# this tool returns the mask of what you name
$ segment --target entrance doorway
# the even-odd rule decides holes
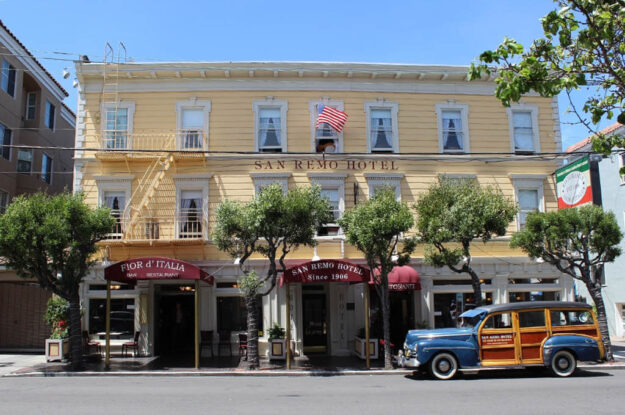
[[[326,295],[322,286],[310,286],[308,287],[303,287],[302,299],[303,321],[303,350],[305,354],[314,353],[327,353],[327,322]]]
[[[194,299],[193,292],[180,292],[187,287],[174,285],[175,286],[161,286],[160,293],[157,293],[155,300],[156,323],[155,344],[155,351],[157,355],[166,356],[187,357],[194,352]]]

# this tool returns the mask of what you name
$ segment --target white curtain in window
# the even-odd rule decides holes
[[[259,131],[259,139],[260,147],[277,147],[281,146],[281,112],[279,108],[261,108],[259,112],[259,122],[260,126]]]
[[[331,206],[331,211],[333,215],[334,219],[338,219],[340,217],[339,206],[339,193],[338,189],[321,189],[321,196],[327,200]]]
[[[203,109],[193,108],[182,109],[182,127],[183,131],[182,140],[182,148],[203,148],[202,133],[204,126],[204,114]]]
[[[107,192],[104,196],[104,206],[114,210],[123,210],[125,207],[125,195],[122,193],[117,193]]]
[[[371,121],[371,149],[387,149],[392,148],[392,119],[390,110],[380,109],[372,109],[370,113]]]
[[[444,149],[451,150],[462,150],[463,146],[461,111],[443,111],[442,116]]]
[[[513,113],[514,138],[515,144],[515,149],[520,150],[532,151],[534,149],[534,145],[531,112],[517,112],[519,111]]]
[[[538,190],[534,189],[519,189],[518,194],[518,199],[520,211],[519,213],[520,219],[520,226],[522,227],[525,225],[527,216],[530,212],[537,211],[539,207]]]
[[[188,218],[190,214],[195,216],[196,218],[200,219],[202,215],[202,191],[183,191],[181,194],[181,203],[180,207],[182,216]]]

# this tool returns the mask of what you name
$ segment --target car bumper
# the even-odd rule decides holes
[[[397,362],[399,367],[410,368],[419,368],[420,366],[420,362],[414,357],[406,357],[403,352],[404,351],[400,351],[397,358]]]

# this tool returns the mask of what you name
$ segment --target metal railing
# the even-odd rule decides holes
[[[152,241],[160,240],[164,241],[177,240],[204,239],[208,238],[209,224],[201,212],[186,212],[190,214],[182,213],[176,217],[172,216],[164,217],[148,217],[140,219],[131,224],[128,219],[116,219],[114,231],[106,235],[106,240],[141,241],[149,240]]]
[[[125,131],[113,130],[105,130],[98,134],[92,136],[98,146],[103,150],[160,150],[164,151],[175,150],[181,150],[198,151],[206,149],[206,138],[204,132],[200,130],[185,130],[177,132],[167,133],[156,133],[152,134],[146,133],[142,133],[130,134]]]

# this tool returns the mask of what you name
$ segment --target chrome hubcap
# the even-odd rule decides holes
[[[568,359],[564,358],[560,358],[557,363],[558,368],[562,370],[564,370],[568,368],[569,366]]]
[[[442,360],[439,364],[438,366],[440,371],[443,372],[448,372],[451,368],[450,362],[446,360]]]

